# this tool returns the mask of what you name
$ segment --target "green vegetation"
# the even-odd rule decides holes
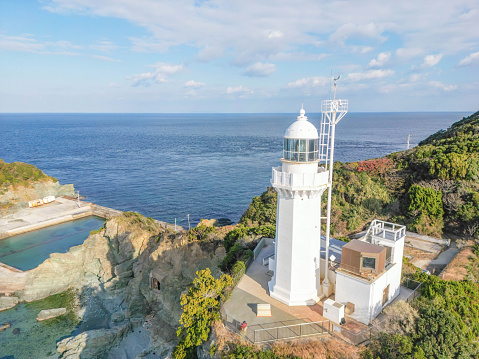
[[[47,309],[62,308],[66,308],[68,312],[64,315],[45,321],[48,325],[55,325],[60,322],[67,322],[71,324],[75,325],[79,323],[79,319],[76,314],[76,309],[77,304],[76,299],[76,295],[75,290],[71,288],[66,291],[58,294],[52,295],[46,298],[25,304],[26,308],[31,310],[40,312],[42,310]]]
[[[174,350],[174,358],[179,359],[195,357],[194,351],[196,347],[200,345],[208,339],[212,322],[220,319],[219,311],[220,307],[220,303],[224,289],[232,285],[232,278],[227,275],[223,275],[218,280],[213,277],[209,268],[196,272],[197,277],[193,281],[192,285],[187,292],[181,296],[181,304],[183,312],[180,318],[180,325],[177,331],[177,335],[180,339]]]
[[[470,281],[446,281],[437,277],[417,272],[415,278],[422,282],[421,296],[416,299],[412,308],[402,308],[393,329],[380,334],[372,340],[371,344],[363,354],[363,358],[473,358],[479,349],[478,341],[479,335],[479,285]]]
[[[0,190],[2,192],[10,186],[29,186],[32,182],[43,181],[52,181],[57,182],[57,179],[46,175],[43,172],[33,165],[28,164],[20,162],[7,163],[0,159]]]
[[[199,224],[198,226],[190,229],[187,233],[189,240],[197,240],[201,241],[207,239],[209,234],[215,233],[215,228],[212,226],[208,226],[204,224]]]
[[[276,193],[272,187],[268,187],[266,191],[259,196],[254,197],[248,209],[244,213],[240,219],[239,224],[250,227],[254,227],[264,225],[275,225],[276,221],[276,213],[277,197]]]
[[[159,229],[158,225],[153,218],[149,217],[146,217],[136,212],[124,212],[122,215],[125,220],[130,224],[134,226],[138,226],[143,230],[147,231],[151,233],[158,233]]]

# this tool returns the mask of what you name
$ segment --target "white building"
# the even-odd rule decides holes
[[[270,296],[288,305],[310,305],[317,302],[320,285],[320,235],[321,213],[321,196],[328,186],[329,173],[323,167],[319,167],[318,132],[314,125],[307,120],[304,109],[301,109],[300,114],[297,119],[286,131],[284,137],[284,148],[281,167],[273,168],[271,183],[278,194],[274,270],[274,274],[269,284]]]
[[[350,311],[349,316],[362,323],[369,324],[381,311],[385,306],[398,296],[400,289],[401,273],[405,234],[405,226],[374,220],[371,224],[366,236],[359,240],[353,240],[342,247],[341,264],[336,270],[335,301],[345,305]]]

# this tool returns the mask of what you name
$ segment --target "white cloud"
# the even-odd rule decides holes
[[[110,57],[99,55],[91,55],[91,57],[97,59],[105,61],[114,62],[120,62],[119,60],[115,59],[114,59]]]
[[[331,78],[329,77],[308,77],[310,78],[305,78],[299,79],[295,81],[287,83],[285,86],[287,88],[294,88],[313,87],[324,86],[329,85]]]
[[[371,67],[382,67],[390,61],[391,55],[392,54],[383,52],[379,54],[377,59],[372,59],[369,64],[368,66]]]
[[[357,72],[348,74],[347,79],[354,82],[358,81],[374,79],[382,78],[393,75],[395,71],[391,70],[382,70],[378,69],[380,70],[371,70],[364,72]]]
[[[119,84],[115,83],[109,83],[108,87],[113,88],[119,88],[120,86]]]
[[[206,86],[206,84],[202,82],[197,82],[193,80],[190,80],[186,82],[184,86],[185,87],[196,88],[194,89],[200,88]]]
[[[456,90],[459,87],[456,85],[446,85],[438,81],[430,81],[429,84],[433,86],[443,90],[446,91]]]
[[[267,76],[276,71],[276,66],[274,65],[275,64],[258,62],[254,64],[247,67],[244,73],[244,75],[252,77],[263,77]]]
[[[174,75],[183,69],[183,65],[172,65],[164,63],[158,63],[152,66],[157,69],[153,72],[148,72],[135,75],[126,78],[132,81],[132,86],[136,86],[141,85],[148,86],[151,84],[151,80],[157,83],[163,83],[168,81],[168,78]]]
[[[416,73],[409,76],[409,82],[416,82],[422,79],[423,75],[419,73]]]
[[[283,37],[283,33],[280,31],[272,31],[268,34],[268,38],[270,39],[277,38],[281,38]]]
[[[420,48],[398,48],[396,51],[395,55],[397,58],[401,58],[406,60],[411,58],[416,57],[422,54],[423,52],[424,51]]]
[[[435,55],[428,55],[424,57],[424,60],[422,65],[420,66],[423,68],[432,67],[438,64],[440,61],[443,55],[442,54],[439,54]]]
[[[248,88],[241,85],[240,86],[234,87],[228,87],[225,92],[225,93],[230,95],[234,95],[236,94],[241,96],[253,94],[254,92],[253,90],[249,89]]]
[[[375,25],[377,24],[372,23],[361,25],[357,25],[353,23],[347,23],[340,26],[330,37],[330,41],[343,43],[349,38],[370,38],[384,40],[385,38],[381,35],[383,31],[382,27]]]
[[[269,57],[270,60],[279,61],[296,61],[294,62],[303,61],[319,61],[323,59],[331,56],[331,54],[318,54],[302,52],[283,52],[276,54]]]
[[[472,66],[479,65],[479,52],[475,52],[470,54],[461,60],[460,61],[458,64],[458,66]]]

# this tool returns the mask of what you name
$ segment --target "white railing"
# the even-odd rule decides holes
[[[382,238],[396,241],[402,238],[406,235],[406,228],[405,226],[383,221],[376,219],[372,221],[367,233],[365,237],[367,241],[371,235],[377,236]]]
[[[327,185],[328,182],[329,172],[325,170],[321,172],[313,173],[305,173],[303,174],[282,172],[281,167],[277,167],[272,169],[272,177],[271,182],[273,186],[280,187],[308,188],[313,188],[318,187],[323,185]]]
[[[339,112],[348,111],[348,100],[336,99],[338,100],[326,100],[322,101],[322,106],[321,111],[324,112]]]

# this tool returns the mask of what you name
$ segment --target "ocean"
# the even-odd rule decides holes
[[[162,221],[188,226],[188,213],[192,227],[202,218],[228,218],[236,222],[247,208],[253,196],[259,195],[268,187],[272,166],[279,166],[282,153],[282,137],[286,128],[296,119],[297,114],[0,114],[0,158],[7,162],[19,161],[33,164],[49,175],[57,178],[62,184],[73,183],[82,196],[93,203],[125,211],[135,211]],[[348,113],[336,127],[335,161],[347,162],[369,159],[406,149],[407,135],[411,134],[411,147],[438,130],[447,128],[453,123],[471,114],[464,112],[437,112],[433,113]],[[320,113],[307,114],[309,120],[319,128]]]

